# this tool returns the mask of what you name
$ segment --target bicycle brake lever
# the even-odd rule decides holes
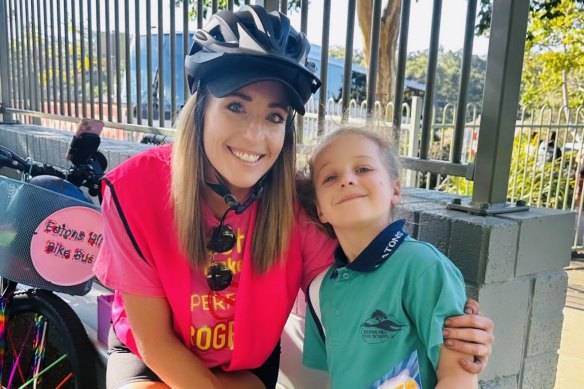
[[[0,145],[0,167],[8,167],[13,169],[22,170],[26,167],[22,164],[18,162],[20,162],[16,155],[4,147]]]

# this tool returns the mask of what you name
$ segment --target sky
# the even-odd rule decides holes
[[[464,25],[466,17],[467,0],[443,0],[440,36],[440,45],[445,49],[454,51],[462,48],[464,37]],[[408,52],[426,50],[429,46],[430,32],[433,0],[415,0],[411,2],[410,21],[410,29],[408,43]],[[331,28],[329,40],[329,46],[345,46],[346,28],[348,0],[331,0]],[[310,0],[307,35],[311,43],[320,45],[322,36],[323,0]],[[475,37],[473,50],[474,54],[485,55],[488,50],[488,39],[481,37]],[[356,19],[355,21],[354,49],[363,49],[363,39]],[[169,13],[168,0],[163,0],[163,10],[165,30],[168,30],[170,17]],[[300,12],[292,12],[289,14],[293,26],[300,28]],[[182,25],[182,6],[176,9],[177,25],[177,32]],[[157,24],[157,7],[156,2],[152,2],[152,24]],[[141,30],[145,28],[145,7],[141,7]],[[115,1],[110,1],[110,15],[114,13]],[[130,29],[134,33],[134,18],[130,17]],[[130,2],[130,14],[134,15],[134,2]],[[118,10],[123,16],[123,2]],[[122,31],[124,30],[122,17],[120,21]],[[195,29],[195,22],[191,22],[191,29]],[[102,12],[105,7],[104,2],[101,2]],[[382,6],[383,8],[388,0],[384,0]],[[104,28],[104,18],[102,17],[102,28]],[[113,29],[113,19],[110,22]]]
[[[463,47],[467,0],[448,0],[443,2],[442,9],[442,17],[440,35],[440,44],[444,49],[455,51]],[[408,52],[426,50],[429,46],[433,1],[428,0],[411,1],[410,20],[410,30],[408,38]],[[331,28],[329,40],[329,45],[344,46],[346,37],[345,25],[346,27],[348,0],[333,0],[331,8]],[[323,6],[323,0],[310,0],[310,8],[307,34],[310,41],[320,45],[322,32]],[[473,54],[486,55],[488,50],[488,39],[483,37],[475,37],[473,48]],[[363,39],[355,16],[354,49],[363,49]],[[289,14],[294,26],[300,26],[300,14]],[[381,7],[385,7],[386,0]]]

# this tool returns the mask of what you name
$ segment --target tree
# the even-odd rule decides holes
[[[463,55],[462,50],[454,51],[444,51],[441,47],[438,54],[437,69],[436,86],[434,98],[435,104],[442,107],[446,104],[456,102],[458,96],[460,80],[460,71],[462,64]],[[471,62],[471,69],[469,86],[468,91],[468,103],[480,103],[482,99],[486,69],[486,60],[478,56],[474,55]],[[424,83],[427,71],[428,55],[428,49],[424,51],[409,53],[407,58],[405,75],[406,79]]]
[[[334,45],[329,48],[329,56],[339,59],[345,59],[345,48],[341,46],[336,46]],[[352,56],[352,63],[357,64],[362,66],[366,66],[365,56],[363,51],[355,49]]]
[[[532,16],[536,12],[542,20],[550,21],[560,16],[560,14],[556,7],[566,0],[530,0],[530,11]],[[475,31],[476,35],[487,35],[490,27],[492,14],[492,0],[481,0]],[[584,4],[584,0],[568,0],[568,2],[581,4]],[[528,34],[528,41],[530,38]]]
[[[401,6],[401,0],[388,0],[388,1],[382,12],[380,35],[379,56],[376,89],[376,99],[386,103],[393,100],[396,69],[395,52],[399,30]],[[366,64],[370,62],[370,56],[371,50],[370,43],[373,0],[357,0],[358,23],[364,38],[364,52]]]
[[[562,105],[574,107],[584,104],[584,3],[577,3],[572,0],[561,0],[550,10],[533,11],[528,26],[524,71],[522,79],[522,104],[540,106],[546,103],[557,106]],[[551,12],[555,17],[549,18],[544,16]]]
[[[382,13],[378,70],[376,87],[377,93],[376,98],[384,102],[391,101],[394,93],[395,65],[396,51],[401,9],[401,0],[388,0]],[[532,24],[536,20],[543,24],[547,23],[551,25],[564,23],[565,28],[569,30],[570,26],[561,8],[570,6],[579,13],[581,17],[584,0],[530,0],[530,19]],[[373,4],[372,0],[358,0],[357,5],[359,27],[363,34],[365,45],[364,53],[366,62],[369,63],[371,49],[370,44],[372,8]],[[481,0],[475,31],[476,35],[487,35],[490,27],[492,12],[492,0]],[[562,58],[548,56],[541,58],[543,64],[537,65],[543,75],[551,64],[561,62],[565,64],[569,63],[577,69],[574,60],[583,56],[579,53],[573,50]],[[583,88],[580,81],[582,77],[569,77],[567,73],[561,77],[566,81],[562,83],[582,93]],[[581,34],[582,28],[574,25],[572,30],[573,35]],[[528,34],[527,41],[537,41],[537,36]],[[582,98],[579,95],[572,100],[580,102]],[[570,94],[564,91],[564,96]],[[554,85],[560,85],[556,81]]]

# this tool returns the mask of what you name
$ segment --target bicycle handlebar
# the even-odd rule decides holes
[[[67,179],[69,175],[67,171],[53,166],[49,164],[33,162],[30,166],[30,176],[35,177],[41,175],[47,175],[54,176],[60,178]]]
[[[81,164],[75,164],[69,169],[62,169],[49,164],[32,161],[23,158],[9,149],[0,145],[0,167],[7,167],[28,174],[32,177],[43,175],[48,175],[64,179],[79,187],[83,186],[87,187],[91,196],[97,196],[99,193],[99,181],[104,174],[102,164],[99,160],[99,157],[90,159],[87,163]]]
[[[13,169],[22,171],[28,169],[28,162],[22,158],[17,155],[6,147],[0,145],[0,167],[8,167]]]

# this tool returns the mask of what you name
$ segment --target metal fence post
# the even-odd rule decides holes
[[[494,0],[493,9],[485,86],[475,168],[472,203],[495,204],[505,203],[507,193],[516,117],[517,113],[529,7],[529,0],[508,1],[504,0]]]
[[[8,20],[7,5],[5,0],[0,0],[0,88],[1,92],[0,97],[0,114],[2,114],[2,121],[7,122],[12,122],[12,115],[4,110],[10,107],[9,78],[10,76],[8,63],[9,57],[8,34]]]
[[[423,99],[415,95],[412,99],[412,104],[410,118],[410,127],[408,132],[407,149],[406,155],[409,157],[416,158],[418,153],[420,136],[421,132],[422,117]],[[408,169],[405,175],[404,180],[405,186],[412,187],[416,185],[416,178],[418,174],[418,171]]]
[[[326,94],[328,79],[329,40],[330,26],[330,22],[331,0],[324,0],[323,5],[323,26],[321,47],[320,68],[320,77],[322,84],[319,91],[319,96],[317,117],[318,123],[318,130],[317,134],[319,138],[324,134],[325,128],[325,119],[327,103],[327,92]]]

